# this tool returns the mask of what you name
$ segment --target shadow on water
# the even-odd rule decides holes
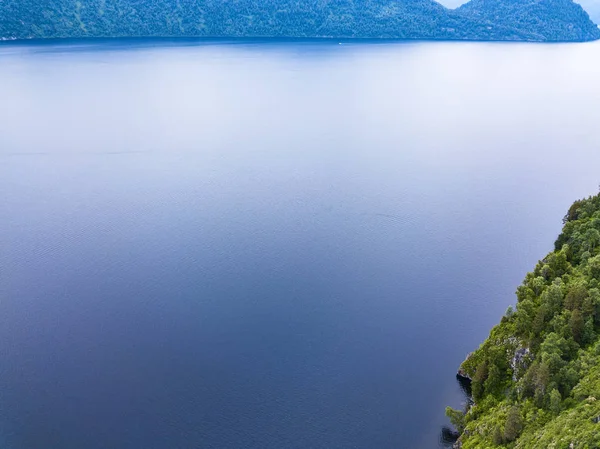
[[[471,384],[471,380],[467,377],[456,374],[456,380],[460,389],[464,396],[464,409],[465,413],[469,407],[473,404]],[[457,431],[448,426],[442,426],[439,437],[439,447],[443,448],[446,447],[453,447],[460,435]]]
[[[458,440],[459,433],[447,426],[443,426],[440,432],[439,443],[439,447],[453,447],[454,443]]]
[[[458,373],[456,376],[457,381],[462,392],[465,396],[467,403],[472,403],[472,397],[471,380],[467,377],[462,376]]]

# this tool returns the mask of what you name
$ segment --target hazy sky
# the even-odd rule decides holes
[[[440,3],[445,6],[449,8],[454,8],[459,6],[467,2],[469,0],[436,0]]]
[[[597,12],[600,11],[600,0],[575,0],[575,1],[583,6],[588,12],[592,16],[597,15]]]

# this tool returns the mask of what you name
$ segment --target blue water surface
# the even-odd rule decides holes
[[[463,399],[453,374],[467,353],[479,344],[514,299],[514,291],[528,270],[551,249],[571,201],[597,192],[600,175],[600,43],[543,45],[535,44],[396,42],[391,43],[131,40],[0,45],[0,444],[6,449],[436,449],[447,404],[458,407]]]

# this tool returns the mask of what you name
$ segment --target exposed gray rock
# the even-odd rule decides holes
[[[513,381],[517,381],[527,369],[531,363],[533,359],[533,354],[531,353],[529,348],[525,347],[526,348],[517,348],[511,360],[510,364],[513,371]]]

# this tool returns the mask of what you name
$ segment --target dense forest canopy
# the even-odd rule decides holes
[[[582,8],[571,0],[474,0],[454,11],[432,0],[144,0],[0,0],[0,39],[89,37],[159,36],[212,37],[314,37],[506,40],[555,41],[582,41],[600,38],[600,32]]]
[[[528,449],[589,449],[600,448],[600,195],[574,202],[564,218],[564,227],[555,244],[555,250],[542,259],[518,288],[516,310],[510,308],[485,342],[463,362],[460,372],[471,379],[472,402],[466,411],[447,409],[447,413],[462,435],[458,445],[465,449],[506,447]]]

